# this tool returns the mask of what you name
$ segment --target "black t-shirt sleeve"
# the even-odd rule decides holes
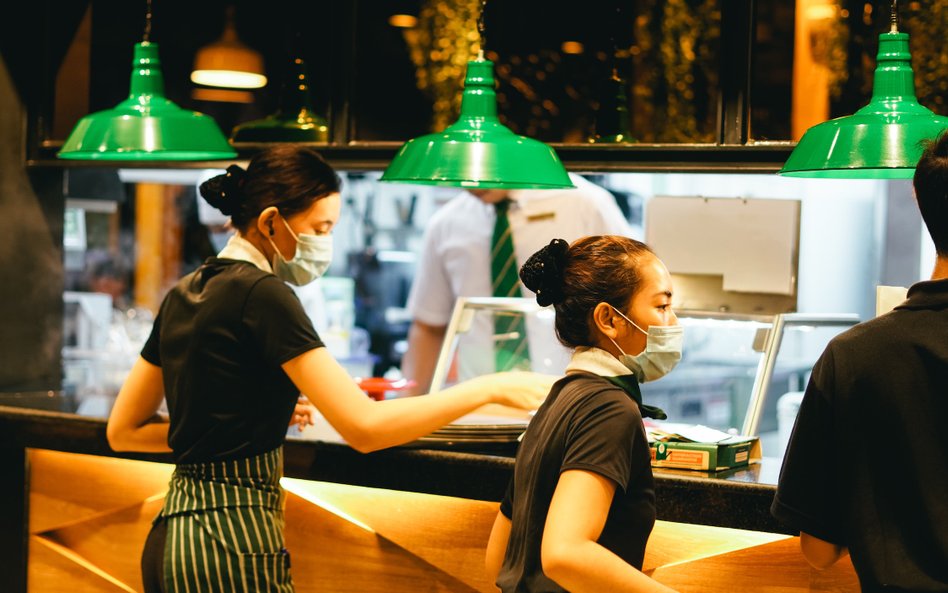
[[[513,512],[513,503],[514,481],[512,476],[508,483],[505,494],[500,505],[500,511],[506,518],[511,519]]]
[[[266,276],[258,281],[251,290],[248,296],[243,315],[244,322],[257,343],[266,362],[275,366],[279,366],[305,352],[323,345],[297,296],[291,289],[275,276]]]
[[[160,326],[162,318],[160,310],[155,319],[151,332],[144,345],[141,352],[141,357],[148,362],[156,366],[161,366],[160,345]]]
[[[835,373],[832,351],[827,349],[815,365],[796,419],[779,478],[777,492],[771,507],[773,516],[789,526],[837,545],[846,545],[836,482],[829,456],[834,430],[833,426],[832,389]]]
[[[633,467],[632,449],[637,440],[645,438],[641,417],[634,402],[621,390],[610,389],[585,399],[578,406],[568,432],[561,472],[578,469],[595,472],[612,480],[625,491],[632,475],[636,475],[642,468]],[[641,460],[639,455],[634,460],[637,465]]]

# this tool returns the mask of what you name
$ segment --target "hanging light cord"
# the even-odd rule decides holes
[[[479,35],[479,40],[480,44],[478,56],[478,60],[483,60],[484,56],[486,43],[485,24],[485,13],[487,0],[482,0],[480,13],[477,20],[477,27]]]
[[[890,23],[890,33],[898,33],[898,15],[897,0],[892,0],[891,6]]]
[[[614,79],[618,79],[617,57],[618,51],[616,32],[618,25],[621,21],[621,7],[619,3],[616,3],[616,17],[615,24],[610,29],[611,55],[610,59],[612,67],[612,76]]]
[[[148,44],[149,40],[151,31],[152,9],[152,0],[146,0],[146,16],[144,32],[143,37],[143,42]]]

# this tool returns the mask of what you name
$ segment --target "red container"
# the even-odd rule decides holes
[[[415,386],[417,382],[407,379],[400,379],[394,380],[381,377],[371,377],[365,378],[357,379],[358,386],[364,391],[373,399],[377,401],[381,401],[385,399],[385,394],[390,391],[397,391],[407,389]]]

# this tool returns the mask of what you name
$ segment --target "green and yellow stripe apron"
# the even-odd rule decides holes
[[[259,592],[292,593],[294,589],[289,572],[289,556],[284,546],[284,495],[279,483],[283,465],[282,447],[253,457],[228,461],[177,465],[170,484],[170,488],[158,520],[168,521],[163,562],[164,582],[167,593],[203,593],[208,592],[253,593]]]

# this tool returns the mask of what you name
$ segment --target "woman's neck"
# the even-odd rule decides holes
[[[931,280],[939,280],[948,278],[948,256],[945,257],[939,256],[936,260]]]
[[[248,242],[260,252],[268,262],[272,260],[273,252],[272,248],[262,234],[253,230],[251,230],[246,233],[240,233],[241,238],[242,238]]]

